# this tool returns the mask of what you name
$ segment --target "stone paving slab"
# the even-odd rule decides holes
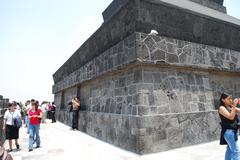
[[[225,146],[220,146],[218,141],[177,149],[172,150],[153,154],[145,155],[141,156],[121,149],[101,141],[85,134],[81,132],[69,130],[69,127],[59,122],[55,123],[51,123],[47,120],[47,124],[41,124],[40,134],[41,138],[41,148],[35,149],[31,152],[28,152],[28,134],[26,134],[26,128],[20,128],[20,140],[21,150],[17,151],[15,150],[11,153],[15,160],[66,160],[70,159],[89,160],[102,160],[100,159],[109,160],[157,160],[161,159],[162,160],[166,159],[171,160],[216,160],[224,159]],[[7,148],[6,142],[5,147]]]

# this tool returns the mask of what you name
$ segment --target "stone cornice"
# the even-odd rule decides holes
[[[236,51],[228,49],[225,49],[213,46],[206,45],[185,41],[165,37],[161,36],[149,36],[144,33],[135,33],[128,37],[83,66],[79,69],[75,71],[61,81],[57,83],[53,86],[53,93],[56,93],[67,88],[77,85],[82,82],[90,80],[102,75],[126,68],[130,65],[137,64],[137,65],[146,64],[161,66],[167,66],[189,68],[194,68],[199,70],[203,70],[207,72],[223,72],[240,73],[240,53]]]

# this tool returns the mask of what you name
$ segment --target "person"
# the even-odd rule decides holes
[[[221,125],[222,131],[221,129],[220,144],[223,145],[227,145],[227,148],[225,154],[225,160],[240,160],[239,148],[237,143],[238,137],[238,133],[237,135],[238,128],[237,124],[238,122],[238,118],[237,113],[239,113],[240,111],[240,109],[237,108],[235,103],[233,102],[233,98],[232,96],[225,93],[222,93],[220,99],[220,105],[219,110],[218,110],[221,121],[220,123]]]
[[[14,106],[15,110],[19,112],[20,114],[21,112],[21,108],[19,104],[20,103],[18,103],[15,101],[13,101],[12,104]]]
[[[29,146],[28,148],[30,153],[33,149],[33,146],[36,141],[36,148],[39,148],[40,146],[40,138],[39,134],[40,124],[42,116],[42,112],[39,108],[38,110],[38,103],[34,102],[33,101],[32,106],[28,113],[29,117]]]
[[[31,108],[31,103],[35,102],[33,101],[35,100],[30,101],[29,99],[28,101],[26,101],[24,109],[25,115],[25,122],[27,130],[27,134],[29,134],[29,118],[28,113]]]
[[[52,117],[51,115],[52,121],[52,123],[55,123],[56,121],[55,116],[56,106],[54,102],[52,102],[52,107],[51,111]]]
[[[48,102],[47,107],[47,118],[50,119],[51,119],[52,113],[51,114],[52,107],[51,102]]]
[[[8,153],[2,145],[1,143],[0,146],[0,156],[1,160],[13,160],[13,159],[10,153]]]
[[[11,103],[9,103],[8,111],[7,109],[4,114],[3,127],[3,131],[5,131],[5,133],[6,137],[4,137],[8,140],[9,146],[9,147],[8,151],[11,152],[12,150],[12,142],[13,138],[15,140],[15,144],[17,149],[20,149],[20,146],[18,142],[19,136],[19,129],[18,127],[14,125],[14,119],[20,118],[21,116],[19,112],[14,109],[14,105]]]
[[[45,102],[42,102],[40,109],[41,109],[43,114],[42,121],[40,122],[45,123],[46,123],[47,113],[47,102],[43,101]]]
[[[74,97],[76,98],[73,98],[71,102],[72,102],[72,128],[70,129],[74,130],[78,129],[78,114],[80,107],[80,99],[78,97]]]

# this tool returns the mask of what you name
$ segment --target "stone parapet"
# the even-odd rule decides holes
[[[226,13],[226,7],[223,6],[223,0],[189,0],[194,2],[197,3],[198,3],[202,5],[213,9],[221,12]]]
[[[197,112],[181,114],[166,114],[151,116],[133,116],[119,115],[107,113],[88,112],[84,111],[80,112],[79,119],[79,130],[99,139],[114,145],[139,154],[146,154],[156,152],[163,151],[175,148],[216,140],[219,136],[220,131],[219,120],[217,111],[201,112]],[[60,111],[57,117],[60,121],[66,124],[70,125],[70,117],[69,113],[64,111]]]
[[[104,11],[102,14],[104,21],[105,22],[106,22],[113,16],[118,13],[120,9],[126,5],[126,3],[130,0],[114,0]],[[223,0],[189,0],[191,1],[202,5],[210,8],[221,12],[226,13],[226,9],[223,5]]]
[[[106,22],[113,16],[118,12],[119,12],[121,8],[125,6],[128,1],[129,0],[113,0],[113,1],[105,10],[102,14],[104,22]]]
[[[217,111],[209,111],[207,112],[196,112],[180,114],[170,114],[151,116],[143,116],[139,118],[139,127],[138,152],[136,153],[143,154],[147,154],[161,151],[165,151],[170,149],[182,147],[211,141],[218,139],[220,134],[220,128],[219,123],[220,119]]]
[[[196,2],[204,5],[205,3],[210,2],[215,3],[221,6],[223,6],[223,4],[224,0],[192,0],[190,1],[195,1]]]

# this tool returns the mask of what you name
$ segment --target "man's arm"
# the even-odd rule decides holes
[[[80,101],[78,100],[73,100],[72,103],[73,101],[73,105],[78,106],[80,106]]]

